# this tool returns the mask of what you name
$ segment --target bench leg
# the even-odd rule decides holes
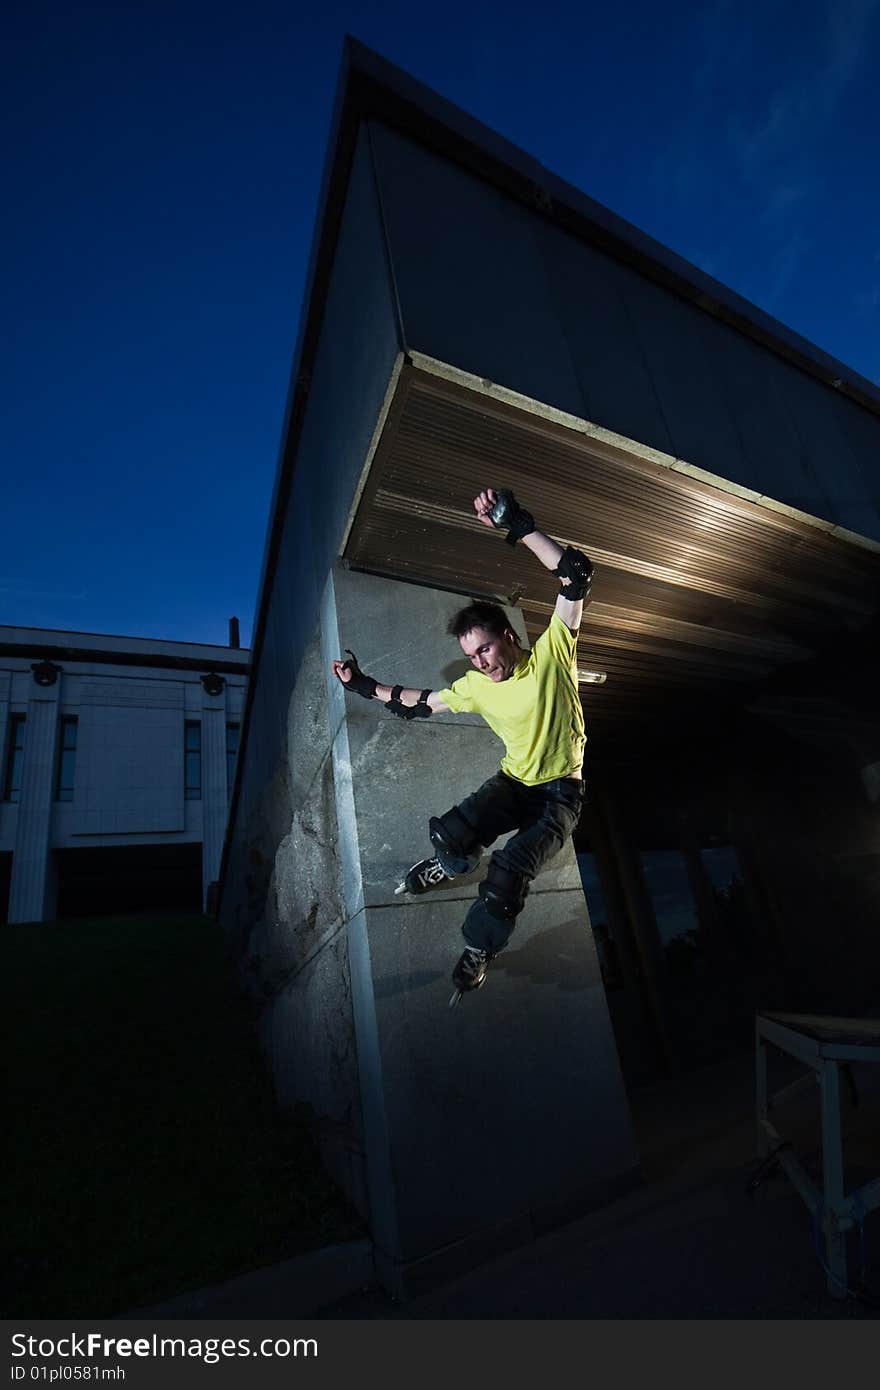
[[[847,1273],[845,1230],[841,1230],[841,1222],[845,1216],[844,1203],[839,1074],[837,1061],[824,1060],[820,1071],[822,1128],[823,1194],[824,1227],[827,1262],[829,1268],[828,1289],[832,1296],[843,1299],[846,1295]]]
[[[762,1036],[756,1030],[756,1108],[757,1130],[757,1153],[759,1158],[765,1158],[769,1150],[769,1142],[762,1123],[768,1119],[767,1045]]]

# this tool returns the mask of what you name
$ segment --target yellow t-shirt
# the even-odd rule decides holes
[[[496,683],[483,673],[472,669],[448,688],[435,692],[452,712],[477,712],[503,741],[507,752],[500,765],[506,774],[527,785],[536,785],[580,771],[586,743],[583,712],[578,690],[576,664],[576,637],[555,610],[545,631],[506,680]]]

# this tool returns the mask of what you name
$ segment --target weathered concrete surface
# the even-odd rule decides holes
[[[368,1216],[382,1280],[396,1294],[408,1294],[612,1197],[636,1178],[637,1155],[576,861],[570,845],[538,876],[508,949],[494,962],[485,988],[450,1011],[451,969],[462,948],[461,925],[481,872],[416,901],[393,892],[405,868],[428,851],[427,818],[452,806],[497,769],[503,748],[476,716],[444,716],[404,725],[374,703],[347,696],[328,665],[348,645],[377,678],[434,687],[454,679],[465,667],[445,625],[466,597],[337,570],[325,590],[320,634],[307,649],[289,705],[285,759],[254,804],[247,828],[248,871],[240,909],[243,971],[280,1101],[310,1106],[325,1161],[354,1204]]]
[[[307,1104],[325,1164],[358,1209],[366,1214],[362,1128],[350,991],[347,939],[341,902],[336,817],[326,693],[318,636],[308,647],[289,703],[285,760],[264,791],[247,825],[246,899],[242,905],[240,968],[278,1099],[283,1106]]]
[[[278,1098],[283,1106],[305,1105],[309,1107],[314,1133],[329,1172],[362,1215],[368,1215],[359,1094],[356,1087],[357,1061],[351,1013],[347,939],[344,930],[336,935],[272,998],[265,1011],[262,1033],[264,1048],[273,1071]]]
[[[574,852],[569,844],[536,880],[509,947],[493,964],[484,990],[450,1010],[451,968],[462,948],[461,923],[480,874],[420,900],[393,894],[403,868],[428,851],[427,817],[458,801],[497,769],[502,750],[491,730],[473,718],[448,715],[407,725],[394,720],[377,705],[349,696],[328,672],[330,659],[352,646],[363,668],[380,680],[436,688],[463,670],[445,624],[467,598],[338,569],[327,584],[322,619],[342,880],[360,1080],[372,1232],[385,1285],[401,1295],[533,1235],[535,1230],[608,1199],[636,1178],[638,1157]]]
[[[402,906],[366,911],[386,1113],[392,1138],[402,1252],[409,1259],[497,1227],[520,1214],[530,1219],[618,1172],[621,1130],[629,1125],[594,947],[584,918],[583,893],[571,891],[531,897],[507,949],[493,962],[485,987],[450,1010],[450,968],[461,949],[461,904],[425,899]]]
[[[386,714],[377,704],[372,709],[364,703],[364,712],[352,710],[348,730],[358,838],[361,847],[364,902],[368,907],[391,901],[404,869],[432,851],[428,830],[429,816],[442,814],[497,772],[504,747],[485,725],[450,727],[456,719],[404,722]],[[569,847],[546,867],[532,888],[532,893],[581,887],[576,861]],[[484,874],[491,849],[485,850],[482,870],[464,883],[456,879],[443,890],[443,895],[470,901],[475,897],[475,884]],[[492,848],[501,847],[510,836],[500,836]],[[455,751],[450,757],[450,739]]]

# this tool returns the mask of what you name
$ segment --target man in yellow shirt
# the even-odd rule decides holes
[[[583,713],[577,685],[576,639],[589,590],[593,566],[583,552],[561,545],[535,528],[533,516],[519,506],[510,490],[486,488],[473,500],[477,516],[484,525],[505,530],[508,543],[520,541],[560,579],[560,591],[550,623],[531,651],[524,651],[501,606],[478,601],[461,610],[448,626],[473,668],[448,688],[434,691],[383,685],[361,672],[353,655],[333,662],[333,671],[350,692],[381,701],[397,716],[410,720],[442,712],[478,712],[506,745],[500,771],[458,805],[428,823],[435,855],[412,866],[399,890],[420,894],[475,868],[482,854],[501,834],[516,831],[503,848],[491,854],[488,871],[461,929],[467,946],[453,970],[454,1005],[463,993],[482,986],[489,962],[503,949],[523,908],[530,883],[575,830],[583,799],[582,765],[585,742]]]

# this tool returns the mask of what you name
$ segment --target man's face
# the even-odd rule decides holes
[[[495,636],[482,627],[475,627],[459,639],[462,650],[474,667],[495,682],[506,680],[512,673],[522,656],[522,652],[511,629],[506,629],[502,636]]]

